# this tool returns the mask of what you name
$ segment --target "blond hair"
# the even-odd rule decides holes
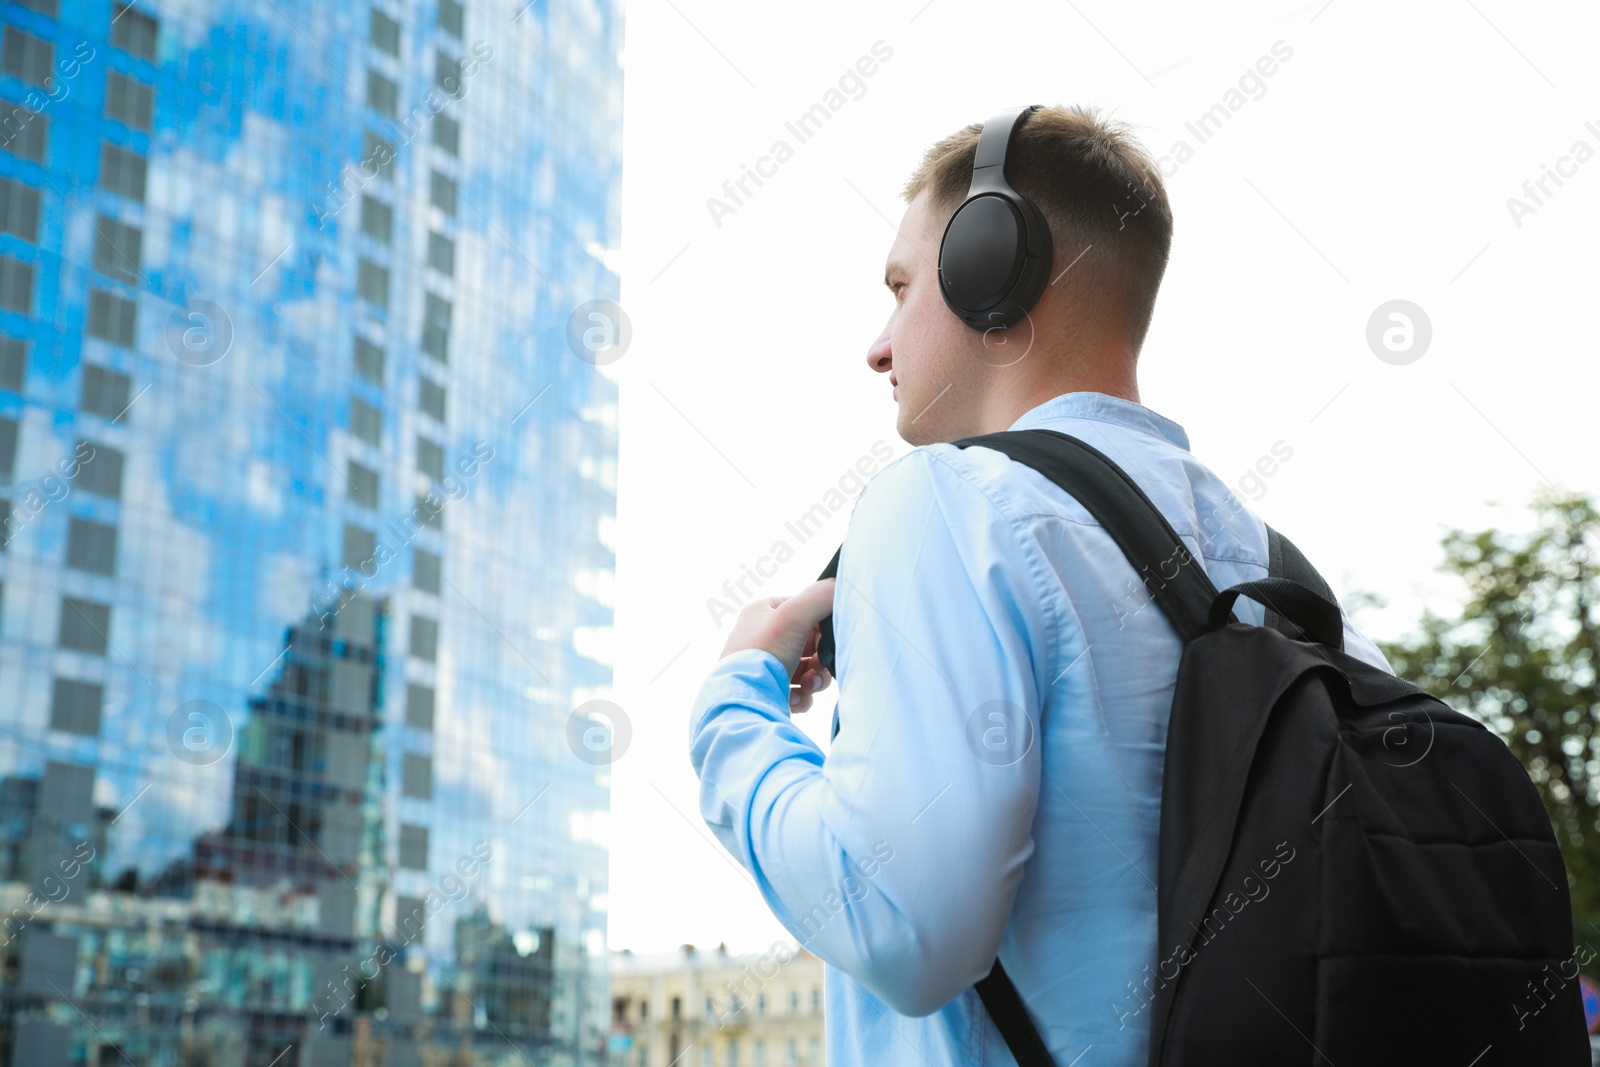
[[[1093,310],[1108,302],[1127,315],[1134,353],[1141,349],[1170,252],[1172,219],[1164,184],[1150,155],[1132,136],[1127,124],[1100,117],[1095,109],[1075,105],[1042,107],[1026,118],[1014,135],[1007,155],[1006,176],[1012,187],[1035,203],[1051,228],[1054,256],[1053,275],[1076,295],[1085,315],[1101,322],[1105,317]],[[901,192],[907,204],[927,190],[930,215],[940,232],[966,195],[982,123],[971,124],[931,146]]]

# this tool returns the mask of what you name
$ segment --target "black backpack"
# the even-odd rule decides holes
[[[1104,454],[1063,432],[1030,428],[952,441],[994,449],[1041,472],[1081,503],[1117,542],[1184,643],[1167,733],[1159,827],[1158,954],[1144,974],[1151,1031],[1148,1067],[1417,1065],[1578,1067],[1590,1064],[1565,867],[1546,812],[1527,774],[1499,737],[1429,694],[1343,651],[1342,613],[1326,583],[1293,544],[1269,527],[1270,577],[1218,591],[1144,492]],[[1052,1067],[1052,1060],[999,960],[976,989],[1020,1067]],[[1241,595],[1267,608],[1264,627],[1237,622],[1231,608]],[[822,623],[818,655],[832,673],[835,654],[831,616]],[[836,575],[839,552],[819,577]],[[1249,889],[1273,877],[1269,895]]]

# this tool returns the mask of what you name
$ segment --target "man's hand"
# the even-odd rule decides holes
[[[791,680],[790,708],[793,713],[809,710],[813,694],[822,690],[831,682],[831,676],[818,660],[816,650],[820,635],[819,622],[832,612],[835,578],[828,578],[813,583],[794,596],[761,598],[744,605],[722,652],[723,657],[740,650],[759,647],[780,660]]]

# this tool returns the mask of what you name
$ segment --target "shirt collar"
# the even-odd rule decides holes
[[[1017,430],[1048,426],[1055,421],[1077,418],[1113,423],[1161,437],[1187,451],[1190,447],[1188,436],[1181,425],[1136,402],[1097,392],[1080,391],[1060,394],[1047,400],[1022,414],[1007,430]]]

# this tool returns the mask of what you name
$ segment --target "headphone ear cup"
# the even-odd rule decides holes
[[[971,327],[981,330],[1009,326],[1020,320],[1044,291],[1051,266],[1051,243],[1048,227],[1035,205],[1021,195],[1010,190],[981,193],[966,200],[951,217],[941,243],[939,259],[940,289],[950,309]]]
[[[1026,247],[1021,274],[1013,287],[1014,315],[1008,325],[1018,320],[1034,307],[1051,281],[1053,266],[1053,241],[1050,229],[1042,213],[1032,201],[1017,193],[1017,199],[1022,207],[1027,226]]]
[[[991,193],[970,198],[961,205],[949,221],[941,244],[939,266],[941,287],[947,302],[958,315],[970,324],[983,321],[983,314],[1006,298],[1018,278],[1025,251],[1025,220],[1015,206],[1005,197]]]

